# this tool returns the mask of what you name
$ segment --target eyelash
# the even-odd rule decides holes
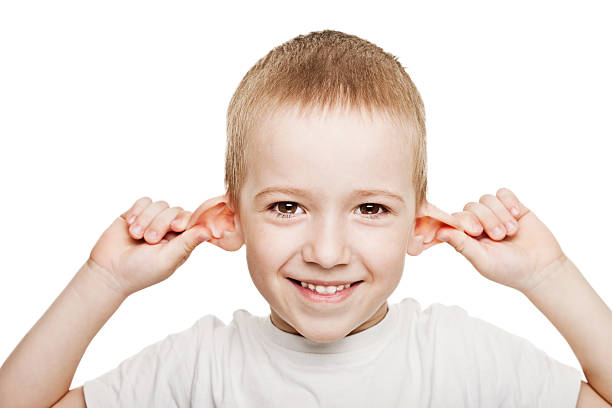
[[[296,216],[292,214],[282,213],[275,210],[275,209],[278,204],[285,203],[289,203],[297,205],[297,202],[285,201],[276,202],[267,207],[267,210],[273,213],[276,218],[293,218]],[[387,207],[381,204],[373,203],[365,203],[360,205],[369,205],[367,204],[378,206],[382,211],[381,213],[373,214],[363,214],[368,218],[372,219],[376,219],[391,212]]]

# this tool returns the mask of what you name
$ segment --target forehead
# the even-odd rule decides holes
[[[248,157],[249,168],[245,189],[250,195],[249,200],[262,189],[272,186],[282,185],[308,190],[320,197],[338,194],[349,194],[356,189],[385,189],[400,194],[407,203],[413,193],[411,184],[412,159],[409,129],[394,122],[385,115],[376,112],[369,116],[360,111],[335,108],[331,110],[318,109],[301,112],[295,107],[282,107],[262,119],[249,140]]]

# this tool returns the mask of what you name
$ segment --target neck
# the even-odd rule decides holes
[[[363,331],[369,328],[374,326],[384,319],[389,310],[387,301],[386,300],[382,306],[368,319],[356,328],[351,331],[347,336],[349,336]],[[273,325],[283,331],[292,334],[298,335],[304,337],[296,330],[291,325],[286,322],[271,309],[270,319]]]

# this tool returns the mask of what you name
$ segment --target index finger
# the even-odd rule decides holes
[[[530,211],[530,210],[523,205],[518,199],[514,193],[510,190],[502,187],[496,192],[496,196],[514,217],[518,220],[525,214]]]
[[[132,217],[137,217],[146,207],[152,203],[152,199],[146,196],[136,200],[132,207],[122,214],[121,216],[128,224],[132,222]]]

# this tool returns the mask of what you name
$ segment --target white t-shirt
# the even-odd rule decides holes
[[[107,407],[297,407],[509,407],[576,407],[581,378],[578,370],[554,360],[525,339],[511,334],[480,319],[469,316],[462,308],[435,303],[423,311],[416,299],[406,298],[399,303],[390,305],[386,316],[376,325],[366,330],[330,343],[317,343],[300,336],[284,332],[273,325],[268,317],[254,316],[242,309],[235,311],[231,323],[226,325],[214,315],[206,315],[185,331],[169,335],[165,339],[147,347],[104,375],[84,383],[84,394],[88,408]]]

